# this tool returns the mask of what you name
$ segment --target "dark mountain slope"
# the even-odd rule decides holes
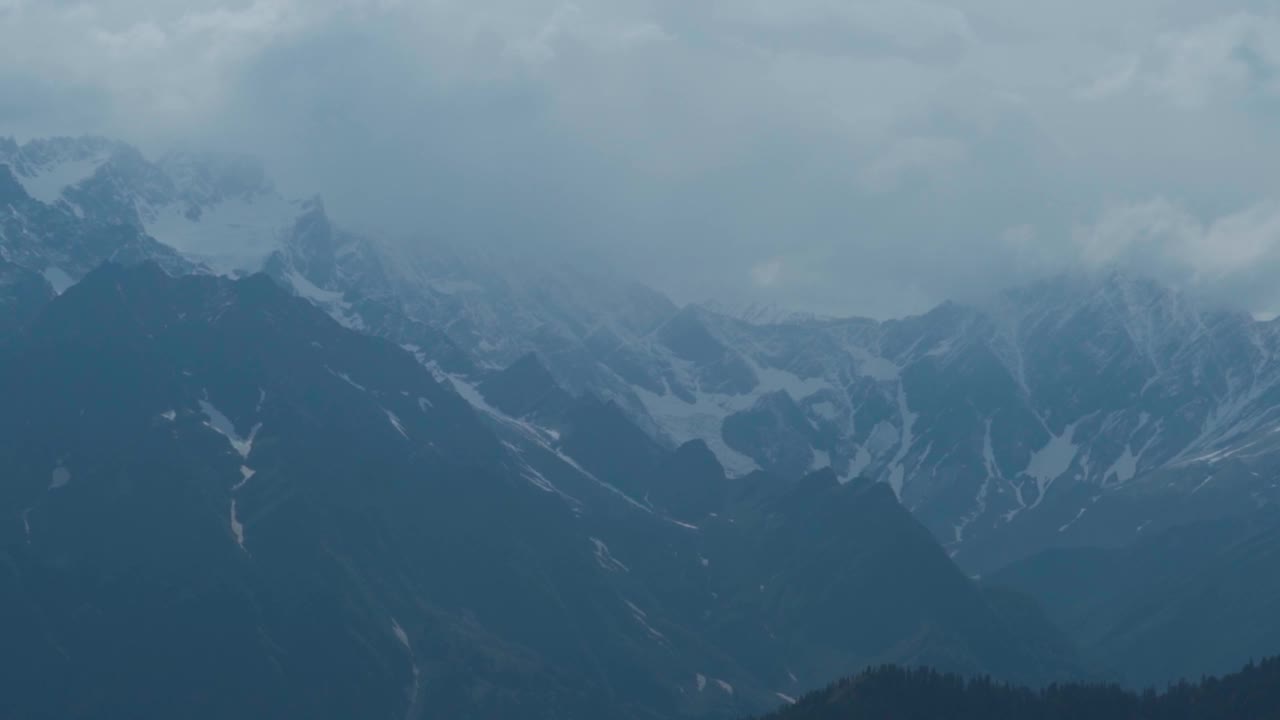
[[[488,404],[499,397],[491,393],[484,410],[503,442],[518,449],[524,475],[548,493],[560,495],[575,511],[594,545],[600,565],[635,599],[643,597],[651,626],[666,634],[678,633],[714,651],[681,684],[690,697],[707,698],[759,689],[791,695],[875,662],[934,662],[965,672],[996,672],[1038,683],[1077,676],[1081,671],[1072,651],[1032,604],[1016,594],[984,592],[959,572],[927,531],[900,506],[887,487],[861,482],[841,486],[828,470],[797,484],[766,473],[730,480],[704,443],[691,442],[673,451],[658,446],[612,405],[584,397],[561,417],[513,418]],[[626,496],[627,502],[601,502]]]
[[[774,657],[756,656],[762,670],[779,666],[802,677],[831,680],[845,667],[862,667],[886,662],[927,665],[971,673],[988,673],[1037,683],[1069,678],[1079,671],[1072,649],[1035,610],[1017,609],[1007,599],[988,597],[953,565],[929,533],[898,503],[887,486],[859,480],[842,486],[828,469],[809,476],[797,484],[777,489],[766,485],[703,525],[704,554],[709,560],[715,591],[723,600],[709,631],[726,647],[740,647],[762,636],[776,641],[781,651]]]
[[[509,472],[504,448],[459,396],[439,384],[411,356],[382,341],[353,334],[260,276],[234,282],[205,277],[170,278],[153,266],[100,269],[53,303],[34,325],[0,348],[0,466],[6,469],[0,488],[0,608],[4,717],[397,717],[442,714],[449,717],[655,717],[679,713],[678,669],[700,657],[673,632],[660,644],[599,565],[568,507]],[[731,712],[736,699],[723,697],[717,706]]]
[[[1223,672],[1242,658],[1261,657],[1280,649],[1280,516],[1266,508],[1251,516],[1174,528],[1125,548],[1068,549],[1046,552],[1019,563],[990,578],[989,583],[1014,588],[1039,599],[1052,618],[1078,642],[1095,664],[1138,686],[1169,682],[1178,678]]]
[[[713,647],[725,649],[761,686],[798,692],[797,683],[827,682],[852,669],[883,662],[927,663],[955,670],[1040,682],[1071,678],[1081,670],[1070,647],[1031,603],[1017,594],[984,592],[958,570],[928,531],[904,509],[887,486],[862,480],[842,485],[829,468],[794,482],[766,473],[730,481],[705,444],[693,441],[671,452],[656,444],[615,405],[588,397],[577,400],[563,416],[541,418],[549,424],[541,440],[567,455],[597,477],[607,479],[660,522],[640,523],[644,513],[609,518],[594,530],[609,549],[609,558],[644,578],[661,607]],[[545,373],[531,371],[528,358],[500,375],[501,395],[492,382],[479,387],[490,403],[511,397],[556,396]],[[557,487],[579,498],[586,487],[556,480]],[[591,526],[601,513],[585,512],[583,521]]]
[[[6,261],[0,255],[0,339],[16,332],[32,321],[36,315],[54,296],[53,289],[45,279],[36,273]]]
[[[569,409],[573,402],[572,396],[560,387],[536,355],[531,352],[500,372],[493,374],[478,386],[479,391],[491,405],[514,417],[538,416],[552,419],[561,418]]]

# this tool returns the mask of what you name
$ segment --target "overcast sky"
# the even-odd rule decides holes
[[[381,225],[412,236],[600,252],[682,299],[751,298],[822,311],[890,316],[924,309],[934,302],[1069,268],[1133,264],[1161,277],[1265,312],[1280,308],[1280,13],[1274,0],[944,0],[116,0],[0,0],[0,134],[104,133],[132,141],[153,153],[177,146],[241,150],[262,155],[287,191],[323,193],[333,213],[355,226]]]

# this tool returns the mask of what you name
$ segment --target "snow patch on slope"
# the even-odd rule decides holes
[[[873,460],[871,453],[864,446],[859,446],[850,465],[848,474],[840,479],[843,484],[861,476],[863,472],[872,464]]]
[[[245,536],[244,527],[238,517],[237,500],[233,497],[230,502],[230,527],[234,537],[239,547],[247,552],[245,545]]]
[[[1073,442],[1076,424],[1068,426],[1062,435],[1051,437],[1048,443],[1031,457],[1025,473],[1037,482],[1038,496],[1032,505],[1032,509],[1039,506],[1052,483],[1067,472],[1071,467],[1079,452],[1079,446]]]
[[[848,344],[847,350],[857,363],[857,371],[861,375],[880,382],[893,382],[899,380],[902,369],[896,364],[882,357],[872,354],[863,348]]]
[[[58,202],[66,189],[77,185],[91,177],[111,157],[109,152],[101,152],[82,159],[63,161],[45,168],[37,169],[30,175],[15,173],[16,178],[29,196],[47,205],[52,205]]]
[[[629,572],[629,568],[624,564],[613,557],[607,545],[598,538],[593,537],[589,539],[593,547],[595,556],[598,563],[604,570]]]
[[[1109,468],[1104,476],[1104,480],[1108,478],[1114,477],[1116,483],[1123,484],[1133,479],[1137,475],[1139,457],[1133,453],[1127,442],[1124,451],[1112,466]]]
[[[274,194],[259,194],[250,197],[230,199],[195,211],[176,203],[142,212],[146,232],[154,238],[208,267],[216,273],[227,275],[261,270],[267,258],[282,247],[285,238],[300,212],[300,207]]]
[[[755,460],[729,447],[725,442],[721,431],[724,418],[737,411],[718,402],[716,398],[727,398],[731,396],[713,396],[709,394],[697,394],[694,403],[687,403],[671,392],[659,395],[637,385],[634,390],[648,414],[668,433],[678,445],[696,439],[702,439],[731,476],[743,476],[760,469]]]
[[[665,635],[651,626],[648,621],[648,617],[646,613],[630,601],[624,600],[624,602],[630,610],[634,619],[644,628],[651,638],[660,642],[665,642]]]
[[[368,389],[363,385],[355,381],[346,373],[336,371],[326,365],[326,370],[332,375],[342,380],[352,387],[363,392],[368,392]]]
[[[321,288],[296,271],[290,270],[284,276],[295,294],[321,308],[341,325],[351,330],[364,331],[365,327],[363,319],[353,311],[351,305],[345,299],[344,293]]]
[[[521,472],[523,477],[536,487],[542,491],[559,495],[559,491],[554,484],[547,479],[544,474],[526,463],[522,468]],[[508,447],[519,453],[519,448]]]
[[[247,438],[240,436],[229,418],[211,403],[206,400],[199,400],[199,405],[206,418],[205,425],[224,436],[232,448],[243,460],[247,460],[252,451],[254,441],[263,424],[255,424]],[[257,472],[246,465],[241,465],[239,469],[241,478],[231,489],[229,520],[230,529],[239,547],[247,552],[245,545],[245,529],[238,512],[239,508],[236,495]]]
[[[626,494],[615,486],[599,478],[552,444],[557,437],[554,433],[521,419],[515,418],[489,405],[477,388],[466,380],[457,376],[440,373],[438,379],[449,382],[458,394],[478,411],[514,430],[589,480],[622,499],[630,505],[652,515],[652,509]],[[561,496],[576,503],[571,497],[556,490]],[[670,522],[681,524],[669,518],[665,518]]]
[[[420,693],[421,671],[416,659],[416,654],[413,649],[409,636],[395,617],[391,618],[392,632],[396,639],[408,653],[411,664],[412,682],[407,691],[410,699],[410,706],[406,714],[407,720],[418,717],[417,707]]]
[[[73,278],[60,268],[53,266],[49,266],[41,273],[57,295],[61,295],[77,282]]]
[[[51,479],[48,490],[56,490],[62,488],[68,485],[72,478],[71,473],[60,460],[51,473]]]
[[[199,400],[199,404],[207,419],[204,424],[225,437],[231,446],[243,459],[247,459],[252,450],[254,440],[262,425],[258,423],[251,430],[247,438],[241,437],[228,417],[206,400]]]
[[[1057,533],[1064,533],[1079,521],[1086,513],[1088,509],[1087,507],[1082,507],[1073,519],[1059,528]]]
[[[393,633],[402,646],[411,650],[410,642],[406,632],[397,620],[393,618],[392,621],[392,627]]]
[[[914,443],[913,430],[919,415],[910,411],[905,387],[900,384],[898,389],[897,400],[899,413],[902,424],[902,433],[898,452],[890,464],[891,469],[889,483],[896,496],[901,500],[905,479],[905,468],[903,464]]]
[[[813,471],[831,467],[832,463],[829,452],[815,449],[813,452],[813,459],[810,468]]]
[[[245,532],[244,527],[238,516],[238,504],[236,495],[252,478],[256,473],[254,469],[241,465],[240,470],[241,478],[231,489],[232,497],[230,503],[230,525],[232,533],[241,549],[247,551],[245,544]]]
[[[410,439],[399,417],[393,412],[384,408],[384,412],[393,428],[406,439]]]
[[[988,418],[985,425],[985,431],[983,453],[985,476],[974,499],[974,509],[954,526],[954,543],[958,545],[963,543],[965,538],[965,532],[971,524],[983,516],[987,510],[990,491],[992,481],[1001,479],[1001,474],[995,457],[992,436],[992,420]]]

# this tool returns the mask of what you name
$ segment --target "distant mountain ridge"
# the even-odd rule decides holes
[[[978,307],[947,303],[921,316],[890,321],[787,316],[754,308],[732,317],[701,306],[679,307],[660,294],[621,277],[535,257],[502,258],[435,242],[411,247],[347,233],[331,221],[320,201],[286,202],[251,162],[185,155],[150,164],[137,151],[110,141],[58,139],[0,146],[0,165],[9,164],[9,209],[0,204],[0,247],[11,261],[66,285],[105,259],[154,259],[176,272],[200,271],[234,275],[261,270],[354,328],[424,352],[446,372],[475,384],[535,352],[557,383],[573,394],[589,393],[614,404],[668,449],[700,439],[735,477],[761,469],[791,477],[829,466],[845,481],[862,475],[886,483],[972,573],[983,574],[1046,548],[1097,542],[1121,545],[1162,526],[1247,513],[1278,498],[1266,477],[1276,462],[1274,429],[1280,427],[1280,324],[1204,307],[1164,286],[1120,273],[1057,279],[1007,291]]]

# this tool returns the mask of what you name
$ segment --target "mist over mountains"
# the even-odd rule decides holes
[[[342,228],[319,198],[288,200],[249,158],[186,154],[151,160],[129,145],[93,137],[0,143],[0,409],[5,624],[12,716],[182,713],[199,697],[208,718],[263,708],[284,717],[739,717],[767,710],[869,665],[898,662],[1031,684],[1104,678],[1141,686],[1234,669],[1273,652],[1280,457],[1280,324],[1208,305],[1141,275],[1116,271],[1056,278],[890,322],[678,303],[617,271],[522,255],[495,256],[437,243],[411,247]]]
[[[704,306],[677,306],[659,293],[609,271],[562,265],[555,259],[486,257],[445,245],[408,249],[345,231],[331,221],[318,197],[298,203],[281,198],[253,164],[240,158],[168,158],[153,164],[131,149],[107,141],[62,139],[9,150],[15,184],[44,196],[45,203],[14,190],[6,218],[6,256],[63,286],[105,260],[154,259],[171,269],[235,275],[263,270],[346,325],[430,352],[447,371],[474,385],[532,352],[564,390],[613,402],[659,442],[672,447],[695,438],[707,443],[732,476],[761,469],[793,477],[828,465],[844,480],[863,475],[886,483],[976,573],[1044,547],[1070,543],[1074,532],[1121,542],[1187,513],[1209,517],[1230,510],[1218,487],[1244,484],[1228,495],[1256,504],[1272,490],[1268,480],[1248,480],[1269,455],[1276,379],[1277,325],[1210,306],[1152,281],[1118,272],[1056,279],[1004,292],[979,305],[945,304],[924,315],[892,321],[732,315]],[[94,244],[41,242],[41,229],[60,225],[95,236]],[[1194,490],[1194,510],[1182,505]]]

